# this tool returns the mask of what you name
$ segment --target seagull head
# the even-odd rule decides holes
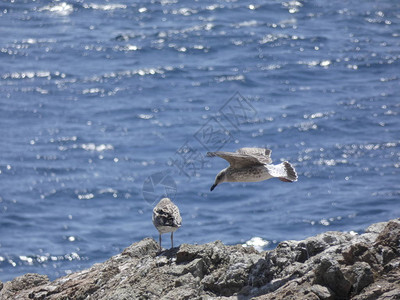
[[[215,181],[213,185],[211,186],[210,191],[213,191],[215,187],[219,184],[227,181],[226,173],[226,169],[225,169],[221,171],[217,174],[217,175],[215,179]]]

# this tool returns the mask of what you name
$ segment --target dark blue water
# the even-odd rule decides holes
[[[300,239],[329,230],[362,232],[369,224],[398,217],[400,213],[400,117],[400,4],[396,1],[192,1],[184,0],[138,1],[1,1],[0,8],[0,280],[5,281],[27,272],[46,274],[52,279],[105,260],[129,245],[147,236],[158,238],[151,221],[152,201],[165,192],[180,206],[184,226],[174,235],[176,243],[203,243],[219,239],[228,244],[245,243],[252,240],[270,250],[281,240]],[[274,179],[258,183],[225,183],[210,192],[215,175],[228,164],[221,159],[203,157],[208,150],[232,151],[243,146],[265,146],[271,148],[273,161],[290,160],[300,174],[298,183],[288,184]],[[169,247],[169,239],[166,235],[164,246]]]

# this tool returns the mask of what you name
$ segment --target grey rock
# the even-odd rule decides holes
[[[365,233],[369,233],[378,234],[383,231],[387,224],[387,222],[378,222],[380,223],[375,223],[367,227],[367,230],[366,228]]]
[[[369,264],[365,262],[356,262],[351,268],[349,273],[348,276],[347,276],[352,283],[352,293],[356,295],[360,293],[364,288],[374,282],[374,278],[373,273]]]
[[[48,276],[36,274],[28,273],[24,275],[19,277],[18,277],[11,281],[2,284],[2,288],[0,290],[0,299],[19,299],[18,294],[22,291],[45,284],[49,283]]]
[[[379,234],[379,235],[376,240],[376,245],[380,245],[389,247],[393,249],[394,251],[398,251],[400,246],[400,221],[396,220],[395,220],[388,222],[386,226],[384,228]]]
[[[146,238],[141,241],[132,245],[129,247],[123,250],[124,251],[120,254],[123,256],[128,256],[132,258],[140,258],[144,256],[145,255],[149,255],[153,257],[155,257],[157,254],[158,249],[157,245],[153,239],[149,238]]]
[[[334,299],[333,296],[332,292],[328,287],[316,284],[311,287],[311,291],[318,296],[319,299],[328,300]]]
[[[5,283],[0,283],[0,300],[39,299],[94,299],[98,300],[157,299],[196,299],[200,300],[213,299],[307,299],[311,300],[324,299],[328,300],[339,299],[400,299],[400,219],[388,222],[373,224],[362,235],[338,232],[328,232],[300,241],[286,241],[279,244],[274,250],[258,252],[251,247],[227,246],[218,241],[202,245],[193,245],[183,244],[176,248],[158,254],[158,244],[152,239],[148,238],[133,244],[117,255],[104,262],[50,282],[45,275],[27,274]]]
[[[339,265],[336,261],[331,259],[331,257],[323,257],[320,262],[317,266],[315,272],[316,277],[315,282],[319,284],[327,287],[332,290],[335,295],[340,298],[346,298],[350,294],[350,290],[352,286],[348,279],[344,276],[342,271]]]

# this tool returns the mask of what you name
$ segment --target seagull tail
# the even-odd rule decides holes
[[[283,177],[279,177],[280,180],[286,182],[293,182],[297,181],[298,177],[296,172],[294,168],[289,162],[286,161],[281,164],[283,167],[285,172],[285,176]]]

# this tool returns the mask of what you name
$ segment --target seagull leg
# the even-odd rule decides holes
[[[160,253],[162,249],[161,244],[161,233],[159,233],[159,241]]]
[[[173,232],[171,232],[171,248],[173,248]]]

